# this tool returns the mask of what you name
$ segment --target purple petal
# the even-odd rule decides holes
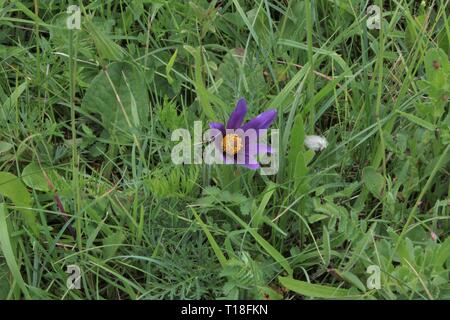
[[[245,153],[245,163],[240,165],[252,170],[256,170],[260,168],[260,164],[257,162],[256,157],[258,154],[262,154],[273,153],[274,151],[270,146],[263,144],[258,144],[254,145],[250,145],[249,148],[246,148]]]
[[[257,162],[256,164],[243,164],[241,165],[247,168],[252,170],[256,170],[260,168],[260,166]]]
[[[260,114],[256,117],[247,122],[243,127],[244,131],[248,129],[253,129],[257,130],[262,129],[267,129],[272,123],[276,117],[277,115],[277,110],[275,109],[270,109]]]
[[[241,150],[236,156],[236,163],[245,167],[249,169],[255,170],[261,167],[259,165],[255,156],[257,154],[256,151],[257,145],[255,144],[251,144]]]
[[[224,133],[225,135],[225,128],[223,124],[221,123],[215,122],[211,122],[209,125],[211,129],[217,129],[221,131],[223,135]]]
[[[221,123],[213,122],[209,124],[210,128],[210,129],[214,129],[216,130],[208,130],[211,131],[209,138],[210,139],[215,139],[216,143],[217,141],[216,145],[220,147],[222,140],[222,139],[225,135],[225,129],[223,124]]]
[[[272,153],[274,152],[271,147],[265,144],[260,143],[256,143],[260,140],[258,135],[257,137],[258,140],[254,141],[250,141],[250,137],[245,137],[245,145],[244,147],[245,151],[244,151],[246,155],[255,156],[259,154],[263,154]],[[265,129],[260,129],[263,130],[267,130]]]
[[[248,156],[249,155],[245,155],[245,159],[243,163],[239,163],[237,156],[232,156],[228,158],[226,154],[224,154],[223,157],[223,164],[228,165],[233,164],[237,164],[245,167],[252,170],[256,170],[260,168],[260,166],[257,162],[256,160],[252,159],[252,161],[251,162]]]
[[[257,148],[257,152],[258,154],[262,153],[265,154],[269,153],[273,153],[273,151],[271,147],[266,144],[261,144],[263,143],[259,144],[258,144]]]
[[[245,99],[241,98],[237,103],[235,108],[229,118],[226,128],[229,129],[236,129],[240,127],[241,126],[247,111],[247,104]]]
[[[274,152],[270,146],[263,144],[258,144],[256,145],[252,145],[247,149],[245,151],[245,155],[246,159],[253,158],[253,159],[256,158],[257,155],[262,154],[272,153]]]
[[[250,167],[254,166],[253,167],[257,166],[259,169],[259,164],[255,156],[253,155],[245,154],[245,161],[243,165],[250,168]]]

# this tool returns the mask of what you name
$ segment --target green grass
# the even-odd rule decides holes
[[[450,93],[450,21],[448,0],[420,1],[301,0],[219,1],[31,1],[0,2],[0,299],[334,299],[450,299],[449,271],[450,263],[450,118],[448,98]],[[235,166],[174,165],[171,160],[171,132],[179,127],[193,131],[194,122],[226,121],[239,97],[247,98],[250,118],[267,109],[276,107],[279,116],[272,127],[280,129],[279,172],[271,177]],[[366,7],[372,3],[382,7],[382,30],[366,28]],[[314,134],[325,136],[330,144],[321,152],[310,151],[303,145],[304,136]],[[66,267],[76,264],[82,269],[81,290],[68,290]],[[66,29],[67,8],[72,3],[81,7],[81,30]],[[366,288],[368,266],[380,266],[381,289]]]

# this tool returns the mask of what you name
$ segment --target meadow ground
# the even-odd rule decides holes
[[[450,299],[449,178],[450,174],[449,51],[450,30],[449,1],[345,0],[170,1],[166,0],[76,1],[25,0],[0,2],[0,299],[281,299],[349,298],[354,299]],[[181,128],[194,131],[194,121],[200,121],[206,129],[211,122],[225,122],[242,96],[248,102],[247,120],[269,109],[278,110],[271,128],[279,130],[278,173],[269,175],[237,165],[174,164],[170,155],[177,142],[171,140],[172,131]],[[325,149],[313,151],[303,144],[309,135],[320,135],[329,142]],[[81,282],[72,281],[79,270]]]

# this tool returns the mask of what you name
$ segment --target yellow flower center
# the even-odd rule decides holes
[[[227,136],[226,134],[222,141],[222,147],[223,151],[231,155],[234,155],[241,150],[243,146],[242,141],[242,139],[236,134],[228,134]]]

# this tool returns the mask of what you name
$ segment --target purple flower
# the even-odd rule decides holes
[[[245,99],[241,98],[237,103],[235,108],[229,118],[225,128],[223,123],[214,122],[210,123],[210,128],[218,130],[222,134],[214,135],[216,146],[220,151],[225,164],[239,164],[253,170],[260,168],[260,164],[256,160],[257,154],[265,154],[273,152],[270,146],[258,143],[259,136],[265,133],[276,117],[278,112],[274,109],[270,109],[260,114],[243,125],[243,121],[247,112],[247,104]]]

